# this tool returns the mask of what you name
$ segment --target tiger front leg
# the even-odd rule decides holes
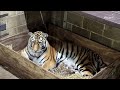
[[[44,63],[43,68],[46,70],[50,70],[54,68],[55,68],[56,64],[56,62],[53,58],[53,60],[49,60]]]
[[[93,77],[93,74],[89,71],[83,71],[85,72],[81,72],[82,75],[85,79],[89,79]]]
[[[80,74],[84,77],[82,78],[89,79],[93,77],[93,75],[90,71],[84,70],[87,68],[84,67],[82,68],[81,68],[79,72],[80,72]]]

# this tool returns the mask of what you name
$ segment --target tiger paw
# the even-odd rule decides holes
[[[84,77],[82,78],[89,79],[93,77],[93,74],[91,72],[87,71],[81,71],[80,74]]]

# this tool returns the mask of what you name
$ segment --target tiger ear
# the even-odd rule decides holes
[[[44,37],[47,38],[48,36],[48,34],[46,33],[44,33]]]
[[[34,34],[31,32],[29,32],[28,35],[31,36]]]

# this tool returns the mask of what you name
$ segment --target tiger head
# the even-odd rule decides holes
[[[28,41],[28,46],[32,51],[37,52],[44,52],[42,51],[46,50],[48,42],[47,41],[48,34],[46,33],[44,33],[40,31],[37,31],[33,33],[31,32],[29,32],[30,37]]]

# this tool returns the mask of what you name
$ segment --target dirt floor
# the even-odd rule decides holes
[[[0,66],[0,79],[18,79],[18,78],[6,70]]]

